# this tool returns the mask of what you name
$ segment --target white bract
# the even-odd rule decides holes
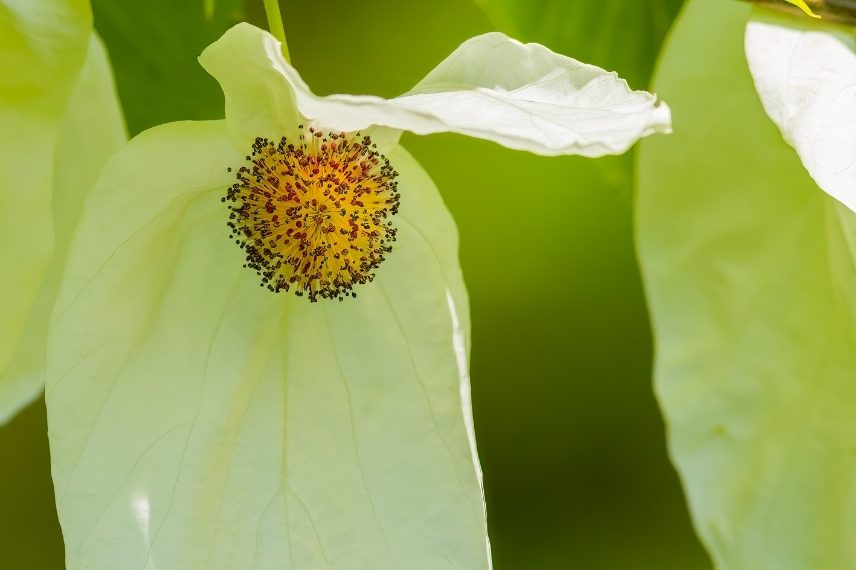
[[[282,57],[280,43],[273,37],[247,24],[239,24],[204,52],[199,61],[219,81],[227,97],[226,121],[237,143],[246,144],[259,136],[295,135],[301,117],[312,121],[317,128],[349,132],[387,126],[381,140],[390,145],[403,129],[419,134],[454,132],[492,140],[509,147],[545,155],[578,154],[592,157],[625,152],[637,139],[655,133],[669,133],[671,125],[670,110],[650,93],[632,90],[616,74],[554,53],[540,44],[523,44],[500,33],[488,33],[466,41],[407,94],[388,100],[372,96],[347,95],[315,96],[299,75]],[[280,105],[247,105],[248,97],[264,97],[265,103],[278,100]],[[252,87],[244,84],[249,75],[258,76]],[[255,68],[243,69],[249,59],[253,61]]]
[[[779,128],[785,139],[796,151],[806,169],[822,189],[856,212],[856,29],[757,9],[746,29],[745,40],[746,54],[756,87],[766,112]]]
[[[282,56],[279,43],[265,31],[241,23],[202,53],[201,64],[221,83],[226,99],[225,121],[168,123],[139,135],[112,158],[95,187],[74,240],[49,343],[47,399],[54,475],[69,570],[243,569],[336,570],[484,570],[490,567],[482,492],[468,397],[469,314],[467,296],[458,262],[456,228],[432,180],[397,142],[402,129],[422,133],[453,131],[544,154],[597,155],[622,152],[642,136],[669,130],[669,110],[648,93],[631,91],[616,75],[495,33],[468,40],[410,93],[396,99],[342,95],[316,97]],[[245,254],[227,235],[227,220],[243,220],[244,210],[220,199],[236,189],[236,171],[246,179],[244,203],[269,200],[271,219],[244,221],[244,231],[261,225],[275,232],[259,243],[258,255],[275,261],[291,238],[278,234],[281,220],[337,200],[336,189],[355,198],[313,213],[311,239],[303,222],[297,244],[317,240],[305,258],[340,264],[321,236],[322,217],[350,209],[357,215],[374,196],[360,193],[368,171],[400,194],[400,211],[388,219],[397,228],[394,245],[370,282],[353,285],[358,297],[316,302],[259,287],[259,276],[244,266]],[[375,152],[368,144],[347,161],[330,149],[354,148],[367,134],[398,175],[369,168]],[[254,156],[271,170],[242,175],[259,136],[289,143]],[[316,177],[342,171],[342,161],[351,166],[334,188]],[[361,224],[353,224],[353,248],[367,248]],[[303,147],[310,128],[329,140]],[[490,198],[486,189],[475,188],[472,199]],[[296,206],[284,210],[287,192]]]

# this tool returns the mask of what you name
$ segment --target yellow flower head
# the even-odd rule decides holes
[[[354,285],[373,281],[374,271],[391,249],[389,243],[395,239],[396,230],[387,219],[398,211],[400,197],[395,179],[398,175],[387,158],[376,151],[370,137],[343,133],[325,134],[310,127],[308,137],[301,134],[296,145],[283,137],[278,144],[260,137],[254,142],[248,166],[241,167],[237,174],[238,182],[230,187],[224,200],[230,202],[231,214],[228,224],[237,242],[247,253],[247,265],[262,277],[262,285],[274,292],[294,290],[299,297],[305,293],[314,302],[318,297],[343,299],[345,295],[357,296],[351,290]]]

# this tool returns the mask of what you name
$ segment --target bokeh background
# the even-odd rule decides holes
[[[547,158],[510,151],[493,144],[454,135],[405,136],[402,141],[435,179],[461,230],[461,260],[471,296],[473,324],[472,373],[475,421],[485,480],[490,531],[496,570],[710,570],[711,565],[692,530],[679,482],[665,452],[665,429],[651,389],[652,341],[632,240],[633,155],[592,160],[571,157]],[[575,58],[618,71],[635,88],[646,89],[661,44],[682,0],[437,0],[426,2],[328,0],[322,2],[282,1],[292,61],[317,93],[369,93],[392,97],[407,90],[464,39],[496,28],[525,41],[536,41]],[[131,135],[168,120],[222,117],[222,98],[215,82],[196,65],[195,56],[232,23],[244,18],[265,25],[260,0],[94,0],[96,27],[108,44]],[[63,569],[62,539],[54,510],[43,403],[38,402],[0,430],[0,567],[16,570]]]

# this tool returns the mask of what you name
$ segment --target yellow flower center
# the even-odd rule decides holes
[[[360,134],[323,133],[311,130],[295,144],[283,138],[277,143],[261,138],[256,139],[246,165],[237,170],[237,183],[230,187],[223,201],[229,203],[231,235],[246,253],[247,266],[259,274],[262,285],[274,292],[294,290],[298,296],[306,294],[310,300],[356,296],[352,286],[371,281],[377,268],[391,248],[396,232],[388,218],[398,212],[400,196],[397,191],[396,172],[385,157],[377,152],[369,137],[360,138]]]

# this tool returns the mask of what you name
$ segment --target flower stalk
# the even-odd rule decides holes
[[[284,27],[278,0],[263,0],[265,10],[268,23],[269,30],[274,37],[282,43],[282,55],[289,64],[291,61],[290,54],[288,49]]]

